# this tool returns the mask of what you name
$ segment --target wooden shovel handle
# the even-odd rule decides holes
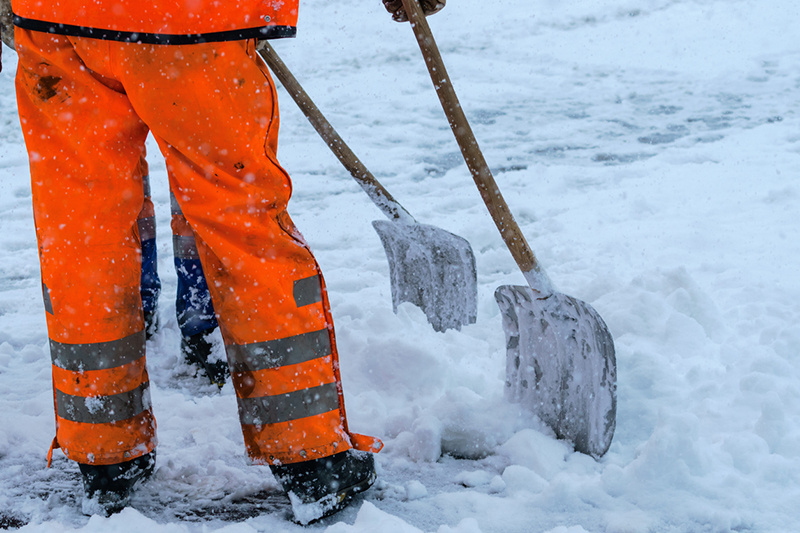
[[[265,41],[260,41],[257,49],[264,60],[324,141],[343,165],[381,211],[391,220],[395,220],[407,223],[417,223],[413,217],[377,180],[353,152],[323,115],[271,46]]]
[[[508,207],[493,177],[460,104],[425,16],[417,0],[402,0],[405,9],[423,55],[433,83],[463,156],[484,201],[502,237],[519,267],[530,283],[532,279],[547,279]],[[531,288],[541,291],[542,286]]]

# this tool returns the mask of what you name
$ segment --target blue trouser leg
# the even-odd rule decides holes
[[[144,204],[137,220],[141,247],[141,279],[140,292],[142,301],[147,337],[152,336],[158,328],[158,300],[161,290],[161,284],[157,269],[156,227],[154,206],[151,200],[149,178],[146,162],[142,156],[138,170],[143,174]]]
[[[213,383],[221,387],[225,384],[229,372],[227,360],[212,360],[211,356],[213,348],[211,343],[205,334],[214,330],[218,325],[210,294],[200,261],[194,233],[183,215],[175,198],[171,194],[174,262],[178,280],[176,304],[176,315],[182,338],[181,349],[187,362],[199,366]]]
[[[154,238],[141,242],[142,252],[141,294],[145,316],[151,315],[157,311],[157,305],[161,290],[161,284],[157,269],[157,252],[156,241]]]
[[[178,283],[176,303],[176,313],[179,327],[185,340],[204,332],[209,332],[218,326],[208,287],[199,258],[193,231],[184,217],[176,200],[171,193],[171,202],[174,262],[178,279]]]
[[[199,259],[193,259],[181,258],[176,255],[174,260],[178,279],[178,284],[176,304],[176,311],[179,327],[184,338],[188,338],[203,332],[210,331],[218,326],[206,280]]]

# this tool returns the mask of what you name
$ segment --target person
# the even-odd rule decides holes
[[[173,241],[173,259],[177,277],[176,316],[181,336],[181,351],[186,362],[198,368],[211,382],[222,388],[229,374],[227,361],[212,358],[211,336],[218,326],[210,294],[200,261],[193,230],[183,215],[174,194],[170,193]],[[141,283],[140,288],[144,317],[146,339],[150,339],[159,329],[158,301],[161,291],[161,282],[158,272],[155,211],[150,194],[149,169],[146,159],[142,157],[138,166],[143,184],[144,203],[137,220],[141,246]]]
[[[79,465],[84,487],[82,507],[84,514],[111,514],[127,506],[132,488],[152,473],[155,463],[156,427],[145,360],[145,327],[141,293],[142,236],[136,223],[145,201],[141,166],[147,134],[151,132],[164,156],[175,200],[192,231],[225,344],[247,454],[254,463],[267,464],[293,501],[321,510],[322,515],[338,511],[353,494],[367,489],[376,479],[373,455],[383,446],[378,439],[350,432],[345,411],[334,329],[324,279],[312,252],[286,211],[293,184],[276,157],[279,120],[275,85],[255,50],[256,40],[295,36],[298,3],[291,0],[229,3],[177,0],[146,2],[12,0],[17,56],[17,105],[29,158],[44,304],[52,361],[56,430],[47,461],[57,447]]]

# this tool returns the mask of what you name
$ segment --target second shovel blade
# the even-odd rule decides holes
[[[389,262],[393,303],[395,311],[400,303],[409,302],[421,308],[436,331],[444,331],[448,329],[459,329],[462,325],[475,323],[477,314],[477,281],[475,259],[470,244],[463,238],[436,227],[417,223],[411,224],[385,220],[373,221],[373,225],[381,239]]]
[[[600,316],[589,304],[564,294],[556,292],[541,300],[528,286],[507,286],[496,289],[495,297],[500,308],[507,342],[506,394],[509,400],[525,405],[555,432],[558,437],[571,441],[577,451],[599,458],[607,451],[613,437],[616,423],[616,364],[614,343],[606,325]]]

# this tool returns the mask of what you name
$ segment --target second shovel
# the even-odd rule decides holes
[[[477,187],[504,241],[527,281],[529,286],[500,286],[495,294],[502,316],[506,340],[507,366],[507,398],[527,406],[561,438],[571,441],[577,451],[600,459],[609,449],[616,426],[616,362],[613,338],[601,316],[587,303],[555,290],[544,270],[537,260],[515,220],[493,177],[456,95],[432,33],[418,0],[402,0],[444,111]]]

